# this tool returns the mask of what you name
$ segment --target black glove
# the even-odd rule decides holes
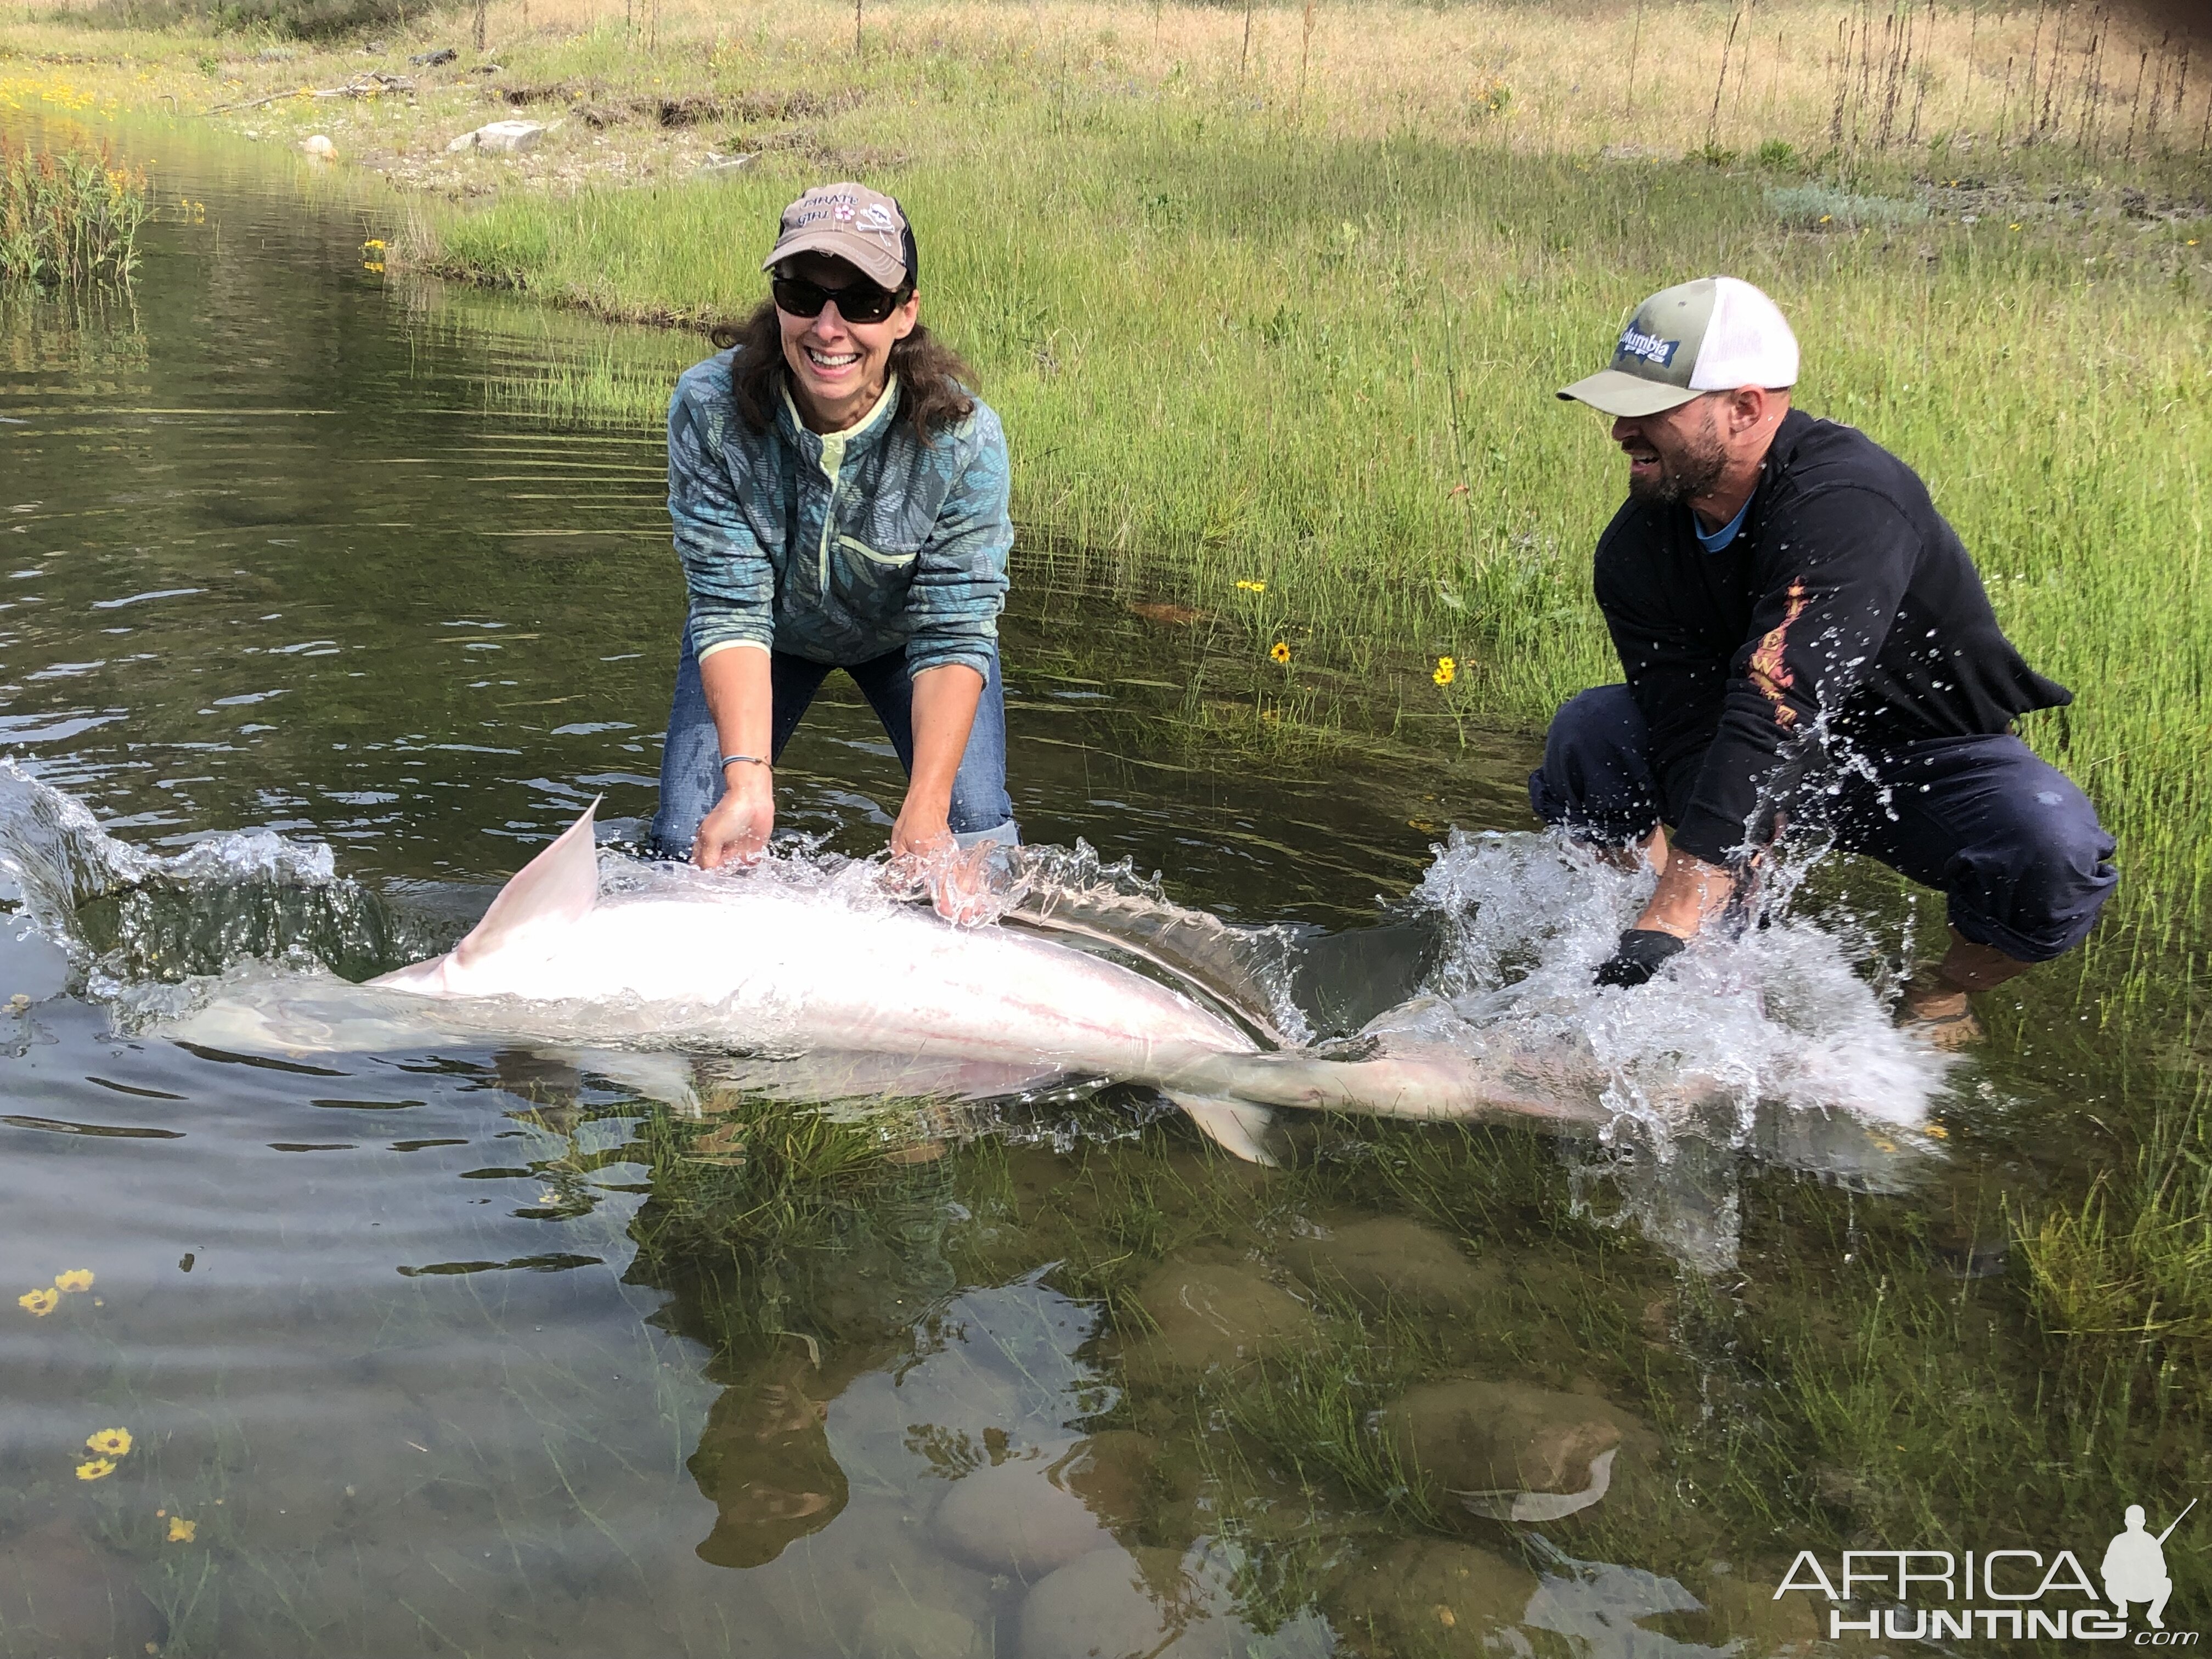
[[[1614,954],[1595,970],[1595,984],[1607,987],[1634,988],[1648,982],[1668,961],[1685,950],[1686,941],[1671,933],[1656,930],[1632,928],[1620,934]]]

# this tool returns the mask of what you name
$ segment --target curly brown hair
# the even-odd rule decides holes
[[[969,389],[976,377],[959,355],[918,323],[912,331],[890,347],[888,368],[901,384],[901,412],[921,442],[930,443],[945,426],[966,417],[975,405]],[[731,367],[732,389],[741,417],[756,434],[769,429],[789,381],[789,371],[784,357],[777,307],[769,299],[741,323],[716,325],[709,335],[717,349],[736,349]]]

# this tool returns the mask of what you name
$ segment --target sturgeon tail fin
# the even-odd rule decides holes
[[[450,955],[460,968],[476,966],[520,933],[544,926],[574,923],[595,908],[598,892],[598,871],[593,832],[594,814],[600,798],[596,796],[580,817],[511,878],[495,898],[484,915]]]
[[[1188,1115],[1199,1129],[1222,1148],[1240,1159],[1271,1168],[1280,1162],[1267,1146],[1273,1127],[1273,1115],[1268,1108],[1240,1100],[1182,1092],[1171,1089],[1164,1091],[1170,1099]]]

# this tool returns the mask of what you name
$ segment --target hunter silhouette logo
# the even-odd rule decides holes
[[[2071,1549],[1851,1549],[1842,1552],[1833,1575],[1814,1550],[1801,1550],[1772,1595],[1777,1601],[1793,1593],[1809,1594],[1827,1601],[1827,1638],[1832,1642],[1854,1636],[1893,1641],[1992,1640],[2117,1641],[2138,1648],[2195,1647],[2203,1637],[2199,1631],[2168,1631],[2163,1615],[2174,1589],[2163,1547],[2199,1500],[2192,1498],[2161,1533],[2150,1534],[2142,1504],[2126,1507],[2123,1530],[2110,1540],[2095,1579]],[[2142,1607],[2145,1626],[2130,1631],[2130,1607]]]
[[[2122,1619],[2127,1618],[2130,1602],[2147,1602],[2147,1621],[2153,1630],[2164,1630],[2162,1613],[2173,1588],[2163,1557],[2163,1544],[2197,1501],[2194,1498],[2164,1531],[2154,1536],[2145,1532],[2145,1510],[2139,1504],[2130,1504],[2124,1512],[2124,1530],[2112,1538],[2103,1558],[2100,1572],[2107,1596]]]

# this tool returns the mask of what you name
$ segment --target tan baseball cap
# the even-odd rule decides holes
[[[1732,277],[1712,276],[1666,289],[1644,301],[1622,328],[1610,368],[1559,391],[1559,398],[1578,400],[1614,416],[1637,417],[1664,412],[1705,393],[1749,386],[1778,389],[1793,386],[1799,375],[1800,353],[1794,334],[1774,301],[1751,284]]]
[[[811,187],[783,210],[777,240],[761,268],[768,271],[784,260],[804,252],[817,252],[843,259],[884,288],[895,290],[915,279],[915,244],[908,222],[895,198],[853,182],[841,182]]]

